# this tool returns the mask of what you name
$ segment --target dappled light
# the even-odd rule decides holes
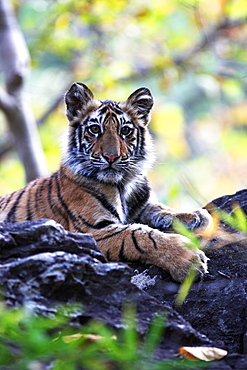
[[[58,168],[66,121],[64,113],[63,95],[73,81],[85,82],[101,99],[123,100],[137,87],[146,86],[152,91],[156,101],[153,111],[150,128],[155,140],[157,162],[149,175],[152,185],[160,200],[178,208],[201,206],[218,196],[232,193],[246,186],[247,169],[246,165],[247,147],[246,51],[247,27],[245,19],[247,11],[244,1],[217,0],[189,1],[156,0],[152,1],[117,1],[105,0],[83,1],[66,0],[53,2],[46,0],[27,0],[23,2],[13,1],[15,13],[31,55],[31,70],[25,85],[25,94],[31,101],[32,109],[39,124],[39,130],[50,173]],[[15,152],[4,116],[0,114],[0,193],[4,194],[25,185],[25,174]]]

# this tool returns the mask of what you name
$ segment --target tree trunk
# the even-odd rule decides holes
[[[35,120],[29,103],[27,97],[24,93],[24,85],[25,79],[29,71],[29,63],[30,59],[28,50],[23,36],[16,21],[11,4],[10,0],[0,0],[0,64],[4,76],[6,91],[0,88],[0,108],[4,113],[8,122],[11,131],[14,137],[16,146],[19,156],[23,163],[25,170],[27,183],[28,182],[47,173],[46,163]]]

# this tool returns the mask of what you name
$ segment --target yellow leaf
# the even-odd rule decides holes
[[[186,346],[180,348],[180,355],[184,358],[188,360],[195,361],[200,360],[210,362],[208,361],[219,360],[221,359],[227,355],[227,351],[224,350],[219,348],[213,347],[186,347]]]
[[[76,334],[75,334],[67,336],[63,336],[62,338],[65,343],[68,343],[77,340],[81,338],[84,338],[88,340],[93,342],[103,340],[104,338],[103,336],[95,334],[84,334],[78,333]],[[113,336],[110,338],[116,340],[116,336]]]
[[[65,343],[69,343],[76,340],[81,339],[79,338],[83,337],[83,334],[78,333],[76,334],[65,336],[62,337],[62,338]]]

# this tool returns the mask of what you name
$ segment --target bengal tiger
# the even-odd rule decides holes
[[[46,218],[54,220],[62,225],[65,229],[74,233],[92,233],[101,251],[109,261],[120,261],[125,262],[136,261],[152,263],[168,271],[174,280],[182,282],[192,264],[203,274],[207,269],[207,258],[201,250],[192,250],[188,248],[188,239],[184,236],[171,232],[167,233],[175,217],[192,228],[207,225],[212,217],[203,209],[190,213],[185,213],[151,201],[151,191],[146,174],[153,162],[153,146],[150,133],[147,127],[154,102],[153,96],[148,88],[142,87],[133,92],[125,102],[118,102],[110,100],[97,100],[87,86],[81,83],[74,83],[65,94],[66,114],[68,121],[68,132],[66,145],[59,170],[48,177],[39,178],[31,182],[21,189],[0,198],[0,221],[17,222]]]

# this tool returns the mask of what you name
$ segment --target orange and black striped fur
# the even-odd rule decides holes
[[[65,96],[67,118],[69,122],[67,146],[63,156],[60,169],[49,177],[37,179],[18,191],[0,198],[0,221],[19,222],[44,218],[54,219],[66,229],[72,232],[92,233],[100,249],[110,261],[134,261],[151,262],[169,271],[175,280],[182,281],[191,265],[196,263],[199,270],[206,272],[206,258],[203,252],[186,248],[189,239],[174,232],[166,233],[175,216],[192,228],[205,225],[211,220],[206,210],[198,210],[193,213],[182,213],[161,204],[150,202],[150,188],[145,174],[153,161],[152,144],[147,127],[153,102],[153,98],[148,88],[141,88],[132,93],[125,103],[120,103],[113,101],[100,101],[95,99],[92,93],[84,84],[74,83]]]

